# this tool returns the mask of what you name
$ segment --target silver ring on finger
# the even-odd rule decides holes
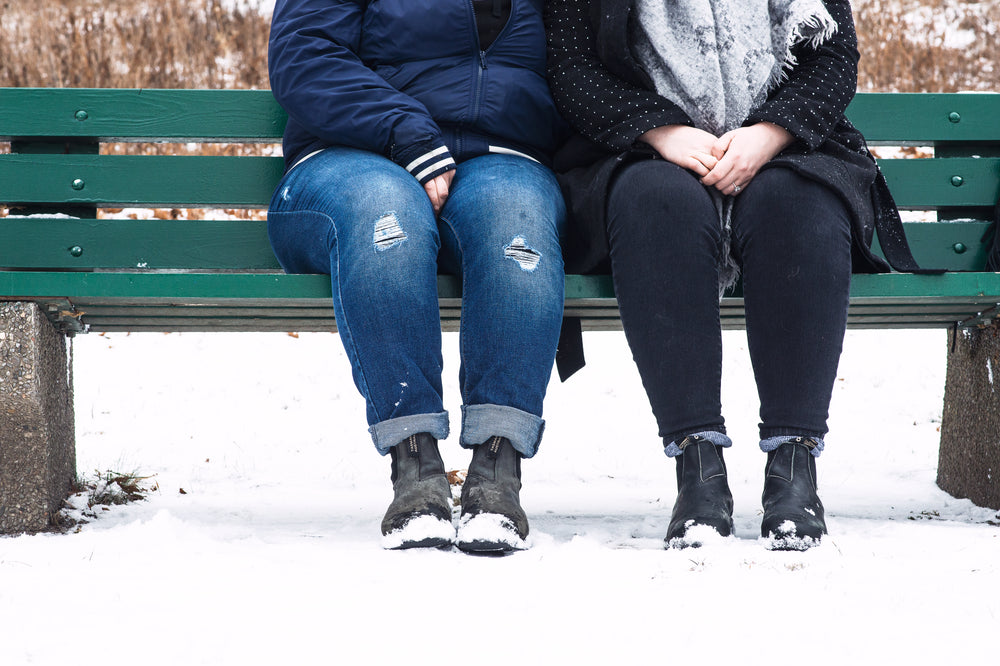
[[[742,189],[740,186],[734,183],[733,188],[733,190],[734,194],[738,194]]]

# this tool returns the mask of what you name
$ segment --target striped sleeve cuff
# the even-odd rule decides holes
[[[402,166],[422,184],[427,182],[449,170],[454,169],[456,164],[447,147],[442,145],[428,150],[407,151],[399,155],[394,156],[396,162]]]

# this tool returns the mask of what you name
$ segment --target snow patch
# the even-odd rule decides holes
[[[673,549],[692,548],[699,548],[706,545],[718,545],[725,542],[727,538],[722,536],[714,527],[707,525],[695,525],[693,520],[686,522],[684,536],[674,538],[669,541],[668,546]]]
[[[453,542],[455,535],[454,527],[451,522],[442,520],[434,516],[424,515],[412,519],[402,528],[383,536],[382,543],[383,548],[392,550],[424,544],[429,547],[438,547],[447,545]]]
[[[509,518],[500,514],[485,513],[472,516],[466,516],[462,518],[458,531],[458,543],[463,544],[473,544],[478,543],[504,545],[512,549],[521,550],[529,548],[527,542],[518,536]]]

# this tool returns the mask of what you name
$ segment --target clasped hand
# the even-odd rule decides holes
[[[734,195],[746,187],[762,166],[793,142],[794,137],[784,128],[768,122],[760,123],[735,129],[717,137],[706,131],[683,125],[671,125],[658,127],[643,134],[640,138],[651,146],[665,159],[697,174],[702,184],[709,187],[714,187],[723,194]]]

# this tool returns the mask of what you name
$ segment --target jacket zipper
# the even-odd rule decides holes
[[[483,85],[487,66],[486,53],[480,49],[479,54],[479,61],[477,71],[477,76],[472,117],[472,122],[478,121],[484,89]]]

